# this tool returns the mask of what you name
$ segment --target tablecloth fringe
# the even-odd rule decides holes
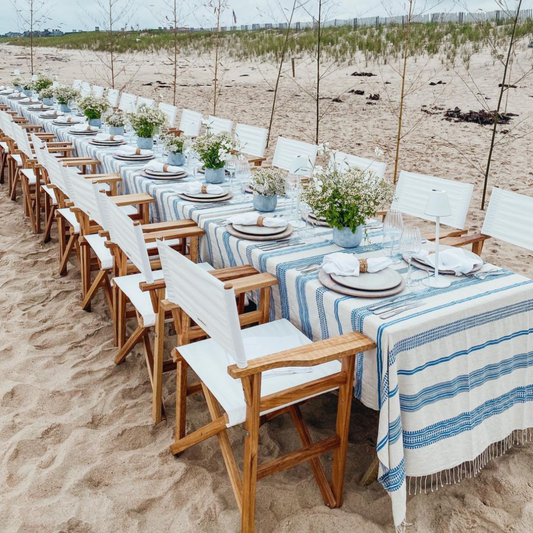
[[[507,438],[491,445],[474,460],[465,462],[460,465],[450,469],[426,476],[414,477],[408,477],[408,494],[411,495],[438,491],[439,487],[452,484],[459,483],[465,478],[471,478],[476,476],[486,465],[490,461],[505,454],[512,446],[522,445],[533,440],[533,429],[513,431]],[[405,525],[403,525],[404,529],[397,529],[397,533],[404,533],[405,529]]]

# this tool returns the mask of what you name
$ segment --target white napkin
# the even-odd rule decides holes
[[[475,259],[466,255],[463,249],[459,248],[449,248],[440,251],[439,256],[439,270],[449,270],[454,272],[456,276],[468,273],[472,271],[474,267],[483,263],[481,259]],[[435,267],[436,259],[436,255],[425,250],[422,250],[421,252],[413,256],[416,259]]]
[[[232,216],[227,218],[226,223],[241,225],[257,225],[258,217],[263,216],[256,212],[252,212],[248,213],[245,213]],[[267,227],[278,228],[283,228],[287,227],[288,223],[287,221],[281,218],[265,217],[262,222],[263,226]]]
[[[97,127],[90,126],[82,123],[83,124],[77,124],[70,128],[70,131],[82,132],[89,131],[98,131]]]
[[[59,123],[66,124],[81,124],[85,122],[86,121],[82,118],[76,118],[69,116],[63,116],[57,119],[58,124]]]
[[[101,133],[95,136],[95,140],[100,141],[111,141],[111,140],[115,141],[120,142],[124,140],[124,137],[119,135],[111,135],[103,133]]]
[[[360,260],[353,254],[338,252],[324,256],[322,264],[322,269],[328,274],[333,274],[343,276],[359,276],[360,272]],[[392,264],[392,260],[386,257],[377,257],[375,258],[367,258],[367,272],[372,273],[378,272],[388,267]]]
[[[302,345],[301,339],[295,335],[277,337],[243,337],[243,342],[247,360],[251,360],[268,355],[296,348]],[[313,372],[311,367],[287,367],[285,368],[273,369],[263,373],[263,379],[279,376]]]
[[[37,108],[45,110],[50,109],[50,107],[45,105],[41,103],[38,105],[30,106],[34,109],[38,109]]]
[[[157,161],[153,161],[144,166],[144,170],[151,170],[157,172],[166,172],[173,173],[184,172],[184,168],[179,166],[174,166],[168,165]]]
[[[150,156],[154,153],[150,150],[141,150],[135,147],[131,146],[126,146],[121,148],[115,152],[117,155],[124,156],[140,155],[145,156]]]
[[[203,183],[194,182],[192,183],[188,183],[177,185],[176,188],[177,192],[181,193],[196,194],[201,194],[202,190]],[[218,185],[210,184],[206,186],[206,194],[222,194],[225,192],[223,188]]]
[[[8,94],[12,94],[14,91],[11,89],[4,89],[1,94],[5,94],[4,95]]]
[[[57,116],[59,117],[64,114],[63,112],[54,110],[50,110],[43,113],[41,114],[44,116],[49,116],[53,117]]]
[[[25,98],[21,100],[20,99],[20,103],[39,103],[40,101],[38,98],[30,97],[26,98]]]

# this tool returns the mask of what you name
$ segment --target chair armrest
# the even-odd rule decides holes
[[[189,227],[165,230],[144,233],[145,242],[153,242],[157,240],[168,239],[181,239],[193,237],[197,237],[205,235],[205,231],[197,226],[193,227]]]
[[[159,279],[151,283],[143,282],[140,283],[140,288],[142,292],[146,292],[156,290],[165,289],[166,287],[166,283],[164,279]]]
[[[21,127],[29,131],[39,131],[43,128],[42,127],[41,125],[31,124],[22,124]]]
[[[264,157],[252,157],[247,159],[248,163],[260,167],[262,164],[262,162],[266,161],[266,158]]]
[[[233,288],[236,295],[251,291],[273,286],[278,285],[278,279],[273,275],[266,273],[259,273],[257,274],[232,280],[226,283],[225,288]]]
[[[466,246],[472,244],[484,242],[486,240],[492,237],[479,233],[477,234],[463,236],[449,237],[440,240],[440,245],[446,245],[456,247],[461,247]]]
[[[146,193],[137,193],[133,194],[114,196],[109,197],[118,207],[132,205],[150,204],[155,202],[155,199]]]
[[[73,146],[71,142],[52,141],[46,143],[46,147],[69,147],[73,148]],[[40,135],[41,134],[37,134],[38,138]],[[47,135],[49,134],[45,134],[43,135]]]
[[[275,368],[315,366],[372,349],[376,347],[375,343],[369,338],[358,332],[351,332],[341,336],[320,341],[277,353],[250,360],[246,368],[239,368],[235,365],[228,366],[228,374],[235,379],[239,379],[264,372]]]
[[[39,138],[44,140],[49,139],[56,139],[55,134],[51,133],[38,133],[35,135]],[[47,143],[48,145],[51,143]]]
[[[105,177],[112,178],[119,177],[120,179],[120,175],[117,173],[98,173],[96,174],[83,174],[83,177],[87,179],[98,178]]]
[[[189,219],[183,219],[181,220],[175,220],[155,223],[145,224],[141,226],[142,230],[147,233],[157,231],[172,229],[176,229],[186,227],[193,227],[198,225],[195,222]]]
[[[63,153],[72,152],[76,150],[76,148],[72,147],[54,147],[56,146],[50,147],[49,148],[47,144],[47,150],[51,153]]]
[[[245,266],[234,267],[230,267],[222,269],[211,270],[207,272],[212,275],[221,281],[225,282],[236,279],[248,276],[252,276],[261,273],[250,265],[243,265]]]
[[[455,230],[445,230],[444,233],[441,229],[440,238],[441,240],[450,237],[458,237],[463,235],[467,233],[467,230],[462,230],[459,229]],[[423,233],[422,238],[427,240],[430,241],[434,241],[435,239],[435,232],[430,233],[424,234]]]
[[[99,175],[86,175],[82,174],[81,176],[86,179],[88,179],[93,183],[98,183],[96,184],[105,183],[117,183],[122,181],[122,178],[119,176],[108,176],[104,175],[99,177],[95,177]],[[90,176],[95,176],[93,177]]]

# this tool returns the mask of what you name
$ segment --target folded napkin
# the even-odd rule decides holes
[[[449,248],[440,251],[439,256],[439,270],[444,270],[453,271],[457,277],[458,276],[471,272],[474,267],[483,263],[481,259],[477,259],[467,256],[463,249],[459,248]],[[436,259],[436,255],[425,250],[424,250],[412,257],[430,265],[435,268]]]
[[[328,274],[333,274],[343,276],[358,276],[362,272],[374,273],[378,272],[390,266],[392,263],[391,259],[384,257],[369,258],[360,260],[353,254],[337,252],[324,256],[322,264],[322,269]]]
[[[41,114],[44,116],[48,116],[52,117],[64,115],[64,113],[59,111],[54,110],[52,109]]]
[[[50,109],[50,107],[45,105],[41,103],[38,105],[30,106],[34,109],[41,109],[45,110],[46,109]]]
[[[121,148],[115,152],[117,155],[124,156],[131,156],[135,155],[150,156],[154,153],[150,150],[144,150],[131,146],[126,146]]]
[[[14,91],[11,89],[4,89],[1,94],[12,94]]]
[[[85,118],[77,118],[69,116],[63,116],[59,118],[58,118],[57,122],[59,123],[66,124],[81,124],[85,122]]]
[[[25,98],[21,100],[20,99],[20,103],[39,103],[40,101],[38,98],[30,97],[26,98]]]
[[[207,185],[195,182],[191,183],[188,183],[177,185],[177,190],[179,193],[198,194],[202,193],[211,194],[222,194],[225,192],[223,188],[218,185]],[[178,166],[174,168],[179,168]]]
[[[173,173],[184,172],[184,168],[179,166],[173,166],[156,161],[149,162],[144,168],[146,170],[151,170],[157,172],[166,172]]]
[[[111,135],[103,133],[99,133],[101,134],[96,135],[95,140],[100,141],[113,141],[122,142],[124,139],[124,137],[119,135]]]
[[[98,131],[98,128],[96,127],[91,126],[87,124],[77,124],[70,128],[70,131],[81,132],[86,132],[84,131],[91,132]]]
[[[240,225],[261,225],[266,227],[277,228],[283,228],[287,227],[288,223],[286,220],[280,218],[268,217],[263,216],[256,212],[249,213],[245,213],[236,215],[230,217],[225,221],[228,223]]]
[[[261,357],[296,348],[302,345],[301,339],[296,335],[289,335],[277,337],[244,337],[243,342],[247,360],[252,360]],[[311,367],[287,367],[285,368],[273,369],[263,373],[263,378],[269,378],[279,376],[313,372]]]

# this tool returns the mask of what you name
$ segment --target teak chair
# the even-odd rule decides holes
[[[183,376],[189,365],[200,380],[212,422],[186,436],[183,426],[178,423],[175,442],[171,447],[172,454],[180,454],[190,447],[216,435],[218,439],[241,515],[241,533],[254,533],[256,486],[257,480],[309,461],[325,503],[330,507],[340,507],[342,503],[356,354],[374,348],[376,344],[360,333],[354,332],[335,338],[313,343],[290,323],[284,319],[241,330],[235,300],[234,282],[221,282],[161,242],[159,248],[167,289],[167,300],[178,306],[210,335],[209,339],[178,347],[174,353],[178,365],[176,407],[178,417],[186,415],[187,386]],[[258,461],[259,431],[261,424],[283,413],[290,413],[303,445],[300,450],[260,465]],[[320,395],[338,389],[338,407],[335,435],[314,444],[297,404]],[[244,423],[246,429],[242,478],[232,452],[227,429]],[[332,481],[328,481],[319,456],[333,450]]]
[[[120,92],[118,89],[114,89],[108,88],[106,92],[106,98],[108,102],[112,108],[117,108],[119,100]]]
[[[314,166],[318,151],[318,146],[300,141],[279,136],[277,142],[272,162],[272,166],[290,172],[296,157],[303,157],[308,163],[311,170]]]
[[[80,88],[80,92],[82,97],[84,98],[90,96],[92,92],[92,88],[90,83],[86,82],[82,82]]]
[[[492,191],[483,226],[480,233],[468,235],[444,238],[441,243],[453,246],[463,246],[472,245],[473,252],[481,255],[485,241],[492,237],[529,250],[533,250],[533,234],[530,230],[533,210],[533,198],[495,187]]]
[[[76,89],[80,90],[83,83],[83,81],[81,80],[75,79],[76,80],[73,80],[72,86],[75,90]]]
[[[145,105],[150,108],[154,107],[155,103],[156,102],[152,99],[143,97],[138,97],[137,100],[136,105],[136,109],[138,109],[141,105]]]
[[[235,138],[239,146],[239,152],[246,156],[250,164],[254,164],[256,166],[260,166],[265,159],[264,154],[266,149],[266,145],[268,133],[267,129],[238,123],[236,126],[235,133]]]
[[[96,97],[100,98],[104,96],[105,88],[101,86],[96,85],[92,85],[92,95]]]
[[[118,106],[119,110],[126,112],[131,112],[135,110],[136,106],[137,96],[132,94],[123,92],[120,97]]]
[[[333,152],[330,157],[329,164],[331,166],[340,166],[341,169],[343,166],[352,167],[365,171],[371,171],[381,178],[384,177],[387,167],[386,163],[381,162],[356,156],[341,152]]]
[[[196,137],[199,135],[202,123],[203,118],[201,113],[187,109],[183,109],[182,112],[178,133],[185,133],[192,137]]]

